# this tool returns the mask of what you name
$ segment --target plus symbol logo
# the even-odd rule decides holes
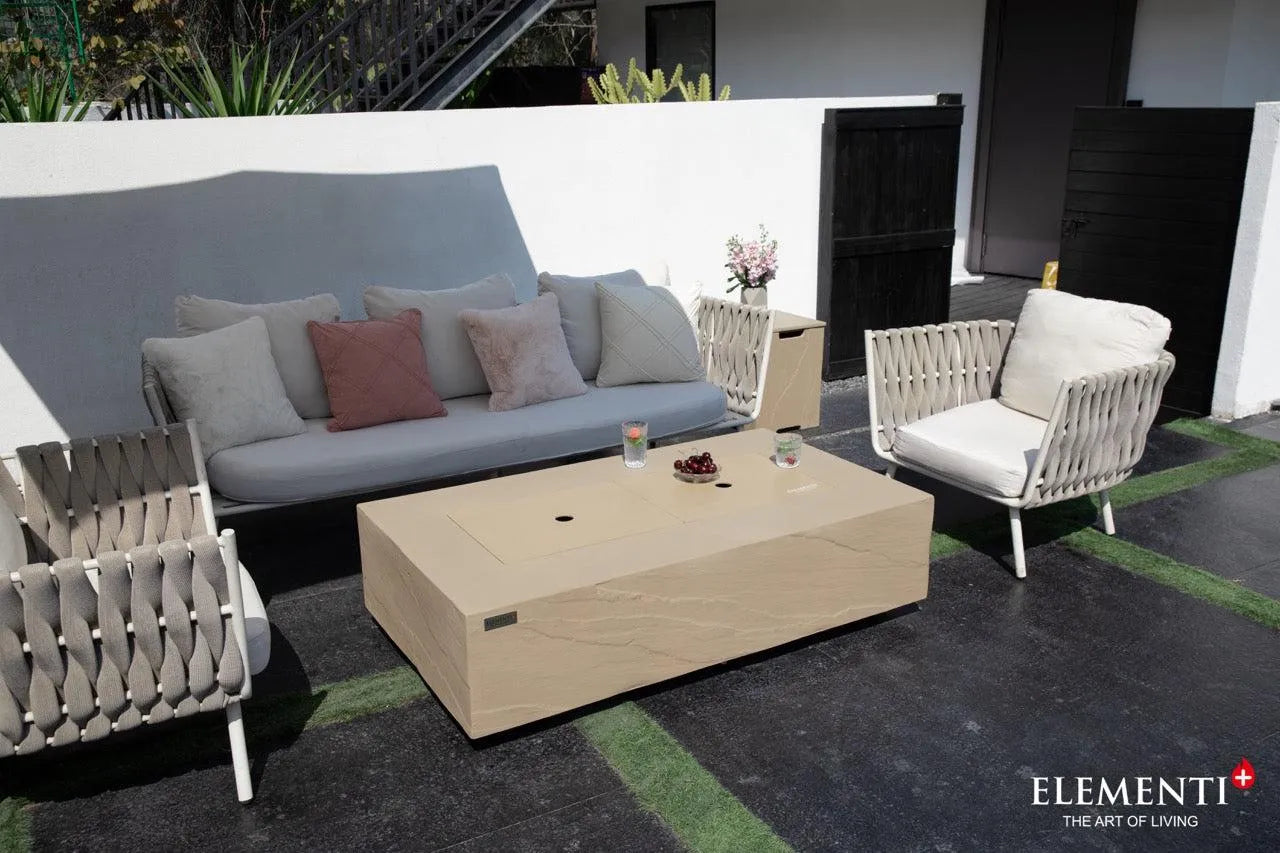
[[[1256,774],[1254,769],[1248,759],[1242,757],[1238,765],[1231,772],[1231,779],[1232,783],[1237,789],[1246,790],[1252,787],[1256,781]]]

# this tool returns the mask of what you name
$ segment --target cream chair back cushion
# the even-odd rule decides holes
[[[1062,382],[1070,379],[1158,361],[1172,328],[1169,320],[1148,307],[1083,297],[1055,290],[1039,289],[1028,292],[1006,357],[1000,382],[1000,403],[1044,420],[1049,418]]]

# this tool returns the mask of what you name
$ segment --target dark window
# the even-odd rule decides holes
[[[695,82],[704,72],[710,75],[714,89],[715,77],[715,2],[694,2],[646,7],[646,70],[651,73],[660,68],[669,78],[678,64],[683,65],[683,80]]]

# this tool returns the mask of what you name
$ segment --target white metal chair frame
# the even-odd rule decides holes
[[[238,799],[242,802],[251,801],[253,794],[241,703],[252,696],[251,677],[236,537],[233,530],[225,529],[216,536],[224,567],[229,602],[221,606],[219,613],[228,616],[243,668],[243,681],[239,691],[226,695],[225,710]],[[196,482],[192,484],[167,483],[162,493],[164,502],[171,505],[175,490],[185,489],[199,506],[199,523],[207,534],[216,530],[212,499],[199,438],[193,421],[182,425],[169,425],[137,433],[142,438],[161,434],[170,439],[177,429],[187,433]],[[10,488],[16,486],[20,496],[25,496],[17,453],[0,455],[0,464],[7,467],[2,473]],[[82,553],[78,553],[84,573],[93,580],[96,590],[100,563],[96,556],[85,559]],[[66,518],[71,522],[77,517],[77,507],[67,494]],[[73,443],[65,443],[60,445],[74,472]],[[11,572],[7,581],[21,590],[23,572]],[[155,500],[162,495],[154,492],[133,497],[143,500]],[[117,436],[105,437],[90,440],[95,452],[103,441]],[[20,514],[17,519],[24,529],[29,528],[30,518]],[[102,639],[101,629],[95,627],[90,634],[95,642]],[[105,508],[95,501],[91,505],[91,511],[99,515]],[[134,572],[134,562],[129,552],[125,556],[130,574]],[[57,638],[59,647],[68,648],[67,638],[60,633]],[[81,514],[89,509],[83,496],[77,505]],[[124,625],[128,636],[136,634],[133,622]],[[34,714],[29,711],[22,717],[27,724],[34,723]],[[199,621],[196,610],[189,613],[193,626]],[[61,709],[64,720],[69,719],[67,705],[63,704]],[[164,615],[157,619],[160,628],[167,628]],[[23,642],[22,651],[31,654],[31,644]],[[48,737],[45,745],[54,746],[54,738]],[[144,713],[141,718],[144,723],[151,722]],[[75,546],[76,552],[84,552],[83,546]],[[81,442],[79,448],[86,448],[89,443]],[[132,700],[131,693],[125,692],[126,699]],[[0,506],[0,511],[8,511],[8,506]],[[51,565],[47,567],[52,575],[55,568]],[[101,705],[95,695],[95,706]]]
[[[892,451],[895,430],[934,414],[998,396],[1000,372],[1016,326],[1013,322],[985,320],[865,332],[869,402],[874,452],[888,463],[887,476],[893,477],[900,465],[1008,507],[1017,578],[1027,577],[1020,511],[1088,494],[1099,493],[1104,530],[1111,536],[1116,532],[1108,490],[1128,478],[1145,450],[1146,439],[1160,405],[1161,394],[1175,365],[1174,357],[1165,351],[1156,362],[1064,381],[1060,387],[1038,452],[1020,496],[1012,497],[987,493],[939,472],[900,459]]]

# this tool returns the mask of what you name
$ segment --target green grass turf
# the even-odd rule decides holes
[[[21,798],[0,798],[0,853],[23,853],[30,849],[31,842],[30,833],[30,819],[25,809],[28,804],[26,800]]]
[[[1074,550],[1095,556],[1129,571],[1229,610],[1273,629],[1280,629],[1280,602],[1212,573],[1176,560],[1090,528],[1069,533],[1060,540]]]
[[[688,848],[696,853],[768,853],[772,851],[790,851],[790,847],[718,782],[709,772],[662,727],[634,703],[627,702],[579,720],[576,725],[612,766],[644,807],[656,813]]]

